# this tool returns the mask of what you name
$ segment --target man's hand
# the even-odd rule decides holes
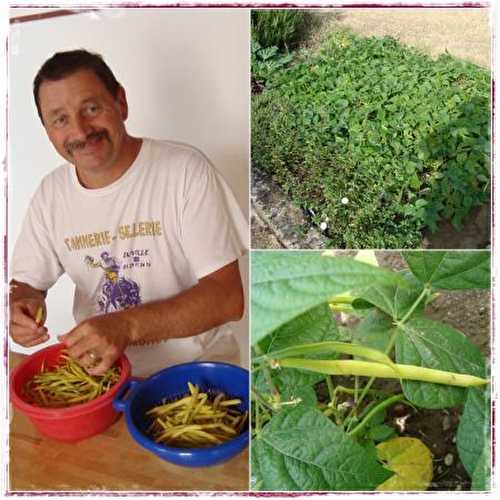
[[[24,283],[12,281],[9,304],[10,308],[10,315],[9,330],[11,338],[18,344],[24,347],[31,347],[47,341],[49,337],[46,327],[43,326],[46,318],[45,292],[35,289]],[[42,314],[41,318],[37,318],[37,314],[41,308]],[[39,319],[38,324],[36,319]]]
[[[43,326],[44,320],[46,314],[44,301],[37,299],[20,299],[10,305],[10,335],[15,342],[25,347],[31,347],[47,341],[49,337],[46,327]],[[41,308],[43,312],[42,321],[38,325],[35,320],[37,312]]]
[[[125,311],[93,317],[84,321],[68,333],[58,336],[58,340],[67,346],[70,357],[78,361],[92,375],[101,375],[115,363],[130,342],[129,332],[130,326],[127,320],[127,315]]]

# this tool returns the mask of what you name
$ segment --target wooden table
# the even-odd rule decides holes
[[[128,491],[247,491],[249,487],[248,463],[249,457],[248,448],[230,461],[214,467],[192,469],[179,467],[164,461],[139,446],[129,434],[123,416],[102,434],[76,443],[63,443],[42,436],[27,417],[14,409],[10,430],[9,491],[48,491],[75,490]],[[9,357],[11,370],[25,357],[12,352]]]

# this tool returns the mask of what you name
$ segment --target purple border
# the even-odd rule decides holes
[[[111,8],[172,8],[236,8],[240,9],[271,8],[314,9],[323,8],[390,8],[394,9],[421,8],[431,9],[440,8],[492,8],[492,3],[487,0],[478,2],[434,3],[430,4],[416,3],[333,3],[323,2],[298,4],[293,2],[273,3],[205,3],[201,2],[161,4],[150,4],[146,2],[132,2],[120,4],[79,4],[64,6],[52,3],[42,4],[22,4],[10,3],[9,8],[53,8],[57,10],[67,10],[67,13],[58,15],[70,15]],[[112,491],[101,490],[95,491],[77,490],[73,491],[43,490],[37,491],[9,490],[3,490],[4,496],[30,496],[91,497],[165,496],[178,497],[215,496],[224,495],[230,497],[265,497],[288,498],[331,495],[380,494],[376,492],[265,492],[241,491],[237,492],[213,491]],[[4,264],[3,262],[5,291],[4,298],[4,308],[5,328],[3,366],[8,380],[8,246],[8,94],[9,71],[6,63],[5,121],[6,125],[5,136],[6,151],[3,166],[5,181],[4,195],[5,205]],[[495,48],[495,24],[491,31],[491,95],[492,99],[491,110],[491,230],[492,245],[491,249],[492,261],[495,265],[495,239],[494,235],[495,211],[495,152],[494,141],[496,117],[495,108],[495,87],[494,70]],[[491,490],[490,494],[494,492],[496,455],[495,451],[496,437],[496,420],[495,379],[492,370],[491,437],[492,450]],[[495,298],[494,294],[495,276],[493,264],[492,274],[490,330],[491,334],[490,345],[492,369],[495,361],[494,339],[495,335]],[[42,17],[20,16],[11,20],[10,24],[46,19],[54,16],[47,15]],[[7,61],[9,52],[9,35],[7,34],[5,45],[5,55]],[[424,494],[440,494],[451,495],[459,492],[442,492],[437,491]],[[8,422],[8,389],[6,395],[6,408],[5,417]],[[420,495],[424,492],[404,492],[405,495]],[[4,449],[8,450],[9,436],[7,432]],[[7,481],[9,466],[8,460],[5,465]],[[385,492],[393,495],[399,492]],[[469,494],[472,492],[460,492],[462,494]]]
[[[136,1],[138,2],[126,2],[118,4],[76,4],[69,6],[67,10],[77,10],[87,8],[103,9],[106,8],[139,8],[143,9],[148,8],[243,8],[247,9],[272,8],[280,9],[289,8],[296,9],[341,8],[428,8],[490,8],[492,4],[488,1],[482,1],[458,2],[450,3],[445,1],[428,4],[416,2],[410,3],[401,1],[399,4],[373,3],[352,3],[314,2],[308,3],[284,2],[278,3],[264,2],[260,3],[250,2],[229,2],[209,3],[199,2],[158,4]],[[24,5],[12,3],[10,8],[48,8],[61,9],[60,5],[52,3],[42,4],[28,4]]]

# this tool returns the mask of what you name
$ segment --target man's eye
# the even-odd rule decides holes
[[[88,115],[92,116],[97,114],[99,110],[99,107],[95,104],[88,104],[84,109],[85,113]]]
[[[53,124],[57,127],[61,127],[65,125],[67,121],[67,117],[64,115],[62,115],[54,119]]]

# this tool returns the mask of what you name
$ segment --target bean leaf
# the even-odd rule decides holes
[[[386,463],[388,469],[394,471],[394,475],[382,484],[377,487],[377,491],[423,491],[428,488],[432,479],[433,473],[432,453],[419,439],[408,437],[397,437],[377,445],[377,451],[378,457]]]
[[[363,299],[377,307],[395,319],[401,319],[406,314],[422,292],[423,287],[414,276],[407,272],[399,273],[402,279],[406,281],[406,286],[401,286],[398,284],[393,284],[373,286],[362,292],[358,297]],[[420,309],[424,308],[424,304],[420,304]]]
[[[342,431],[318,410],[305,407],[298,407],[291,410],[282,411],[273,418],[253,441],[252,454],[254,468],[262,484],[261,490],[282,491],[317,491],[326,490],[347,491],[372,490],[392,475],[378,463],[375,453],[367,451],[352,438]]]
[[[367,315],[353,331],[353,342],[357,343],[385,352],[388,343],[392,334],[393,326],[391,318],[377,309],[369,312]]]
[[[285,324],[275,331],[270,336],[270,341],[266,352],[271,352],[280,350],[300,344],[320,342],[339,339],[337,324],[327,303],[323,303],[299,316],[292,321]]]
[[[472,476],[471,489],[477,491],[487,491],[491,490],[491,453],[490,442],[488,441],[485,446]]]
[[[489,443],[490,415],[490,408],[489,385],[486,390],[483,388],[472,388],[468,389],[467,397],[457,433],[457,448],[462,462],[465,468],[471,477],[473,476],[477,467],[481,455],[487,443]]]
[[[414,275],[423,283],[430,283],[434,288],[450,289],[490,288],[490,251],[469,251],[465,252],[459,251],[407,251],[402,254]]]
[[[398,363],[415,365],[447,371],[467,374],[484,377],[484,359],[478,348],[461,332],[445,324],[422,317],[415,317],[404,324],[396,340],[396,359]],[[429,409],[436,409],[459,405],[463,403],[467,394],[464,388],[415,381],[403,380],[402,384],[403,390],[407,399],[418,406]]]
[[[296,343],[309,342],[313,343],[331,340],[338,340],[339,334],[336,323],[327,302],[310,310],[284,325],[263,340],[267,340],[266,352],[268,353],[294,346]],[[300,399],[301,404],[315,405],[316,397],[313,385],[325,378],[325,376],[300,370],[283,369],[281,370],[273,370],[271,374],[272,380],[279,390],[283,401],[295,399]],[[254,388],[263,395],[270,395],[270,388],[260,370],[254,376],[253,381]]]
[[[347,258],[323,256],[319,253],[289,252],[260,252],[253,252],[252,271],[252,301],[251,305],[252,317],[252,343],[254,344],[264,337],[292,319],[339,294],[354,289],[359,290],[377,284],[403,283],[400,276],[396,273]]]

